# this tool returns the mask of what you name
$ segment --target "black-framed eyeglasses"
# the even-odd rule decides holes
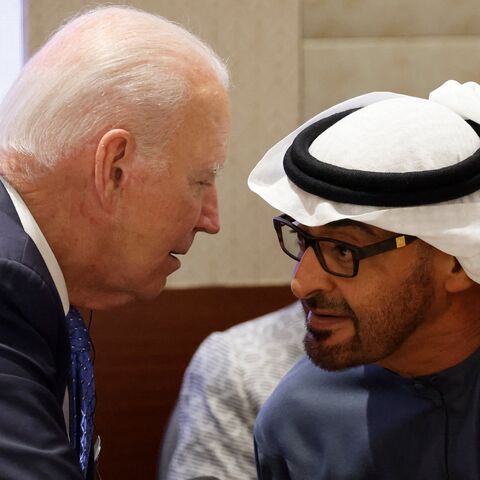
[[[349,278],[356,276],[358,272],[360,260],[403,247],[415,241],[418,237],[406,235],[398,235],[376,243],[361,247],[327,237],[316,237],[301,229],[292,218],[284,214],[273,218],[273,223],[282,249],[285,253],[296,261],[300,261],[303,255],[310,246],[313,250],[318,260],[323,269],[332,275]]]

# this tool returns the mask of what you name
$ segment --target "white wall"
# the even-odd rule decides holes
[[[480,11],[477,0],[408,0],[396,1],[374,0],[117,0],[113,3],[130,4],[181,22],[205,39],[228,61],[232,74],[233,131],[227,165],[219,179],[222,231],[215,238],[200,234],[182,268],[169,282],[169,287],[189,287],[213,285],[245,286],[287,284],[294,264],[279,248],[271,223],[274,211],[247,189],[246,180],[249,172],[267,149],[306,118],[343,99],[373,90],[387,90],[423,96],[449,78],[480,81]],[[78,10],[106,0],[25,0],[28,10],[28,54],[34,53],[61,21]]]

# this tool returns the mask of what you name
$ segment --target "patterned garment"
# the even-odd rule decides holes
[[[283,309],[236,326],[224,332],[211,334],[197,350],[186,372],[175,413],[172,418],[163,448],[159,480],[185,480],[204,475],[213,475],[222,480],[241,480],[256,479],[253,445],[253,426],[260,407],[283,376],[303,354],[304,319],[306,315],[298,302]]]

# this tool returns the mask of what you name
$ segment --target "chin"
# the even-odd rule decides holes
[[[321,334],[308,332],[304,339],[304,345],[306,354],[315,365],[327,371],[337,371],[355,367],[366,363],[366,359],[359,344],[355,340],[355,338],[348,341],[338,342],[333,342],[333,336],[331,331],[326,331]]]
[[[164,289],[166,285],[167,279],[165,275],[160,278],[158,276],[154,279],[149,282],[145,282],[142,286],[142,288],[135,291],[135,295],[137,300],[146,301],[153,300],[159,296]]]

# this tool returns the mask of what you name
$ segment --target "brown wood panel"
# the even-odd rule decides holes
[[[157,455],[166,422],[176,399],[184,370],[196,348],[209,333],[216,330],[223,330],[233,325],[277,309],[293,301],[289,286],[279,287],[231,288],[210,288],[183,290],[166,290],[156,301],[135,304],[107,312],[94,312],[91,330],[96,353],[95,364],[97,396],[96,427],[102,439],[102,450],[99,470],[103,480],[142,480],[155,478]]]

